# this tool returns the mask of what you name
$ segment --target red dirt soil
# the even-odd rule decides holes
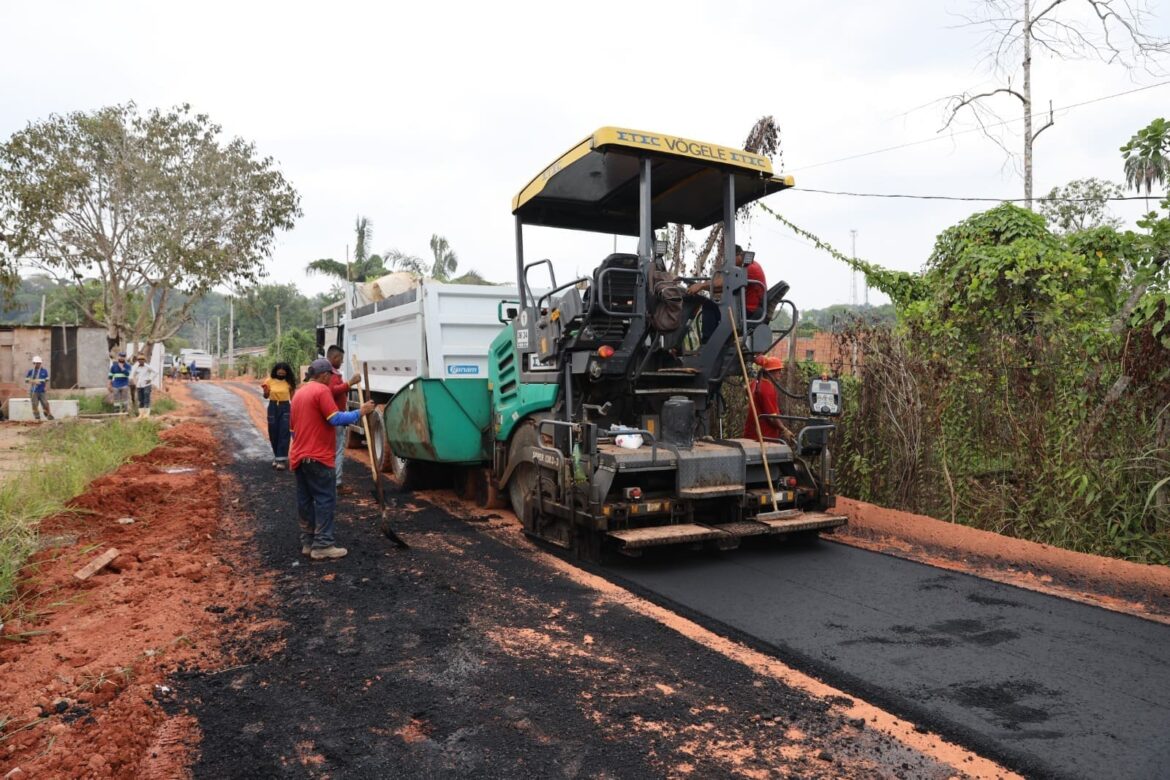
[[[163,431],[160,447],[96,481],[64,511],[41,522],[41,538],[55,545],[37,553],[27,566],[18,597],[18,617],[5,624],[0,641],[0,777],[18,767],[29,777],[183,777],[191,748],[199,741],[196,726],[190,717],[168,718],[158,701],[167,698],[166,677],[180,668],[214,670],[233,666],[220,650],[219,637],[233,612],[264,600],[269,588],[251,573],[243,524],[232,517],[228,479],[217,473],[219,445],[210,429],[198,422],[182,422]],[[112,546],[120,550],[116,560],[84,582],[73,577],[77,570]],[[172,393],[185,405],[174,416],[192,412],[189,393],[181,387]]]
[[[849,499],[838,498],[837,510],[849,517],[849,525],[835,536],[838,541],[1025,588],[1087,603],[1170,624],[1170,567],[1135,563],[1071,551]]]

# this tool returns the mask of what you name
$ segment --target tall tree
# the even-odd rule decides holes
[[[1150,212],[1138,221],[1138,225],[1147,229],[1147,234],[1141,237],[1141,255],[1145,255],[1145,263],[1139,263],[1131,291],[1113,325],[1113,333],[1122,334],[1130,324],[1131,316],[1144,304],[1147,319],[1160,307],[1154,297],[1146,295],[1148,290],[1160,281],[1164,291],[1168,285],[1164,275],[1170,261],[1170,197],[1165,197],[1160,205],[1167,215]],[[1129,186],[1139,191],[1144,188],[1148,195],[1154,186],[1163,187],[1170,179],[1167,160],[1170,155],[1170,127],[1164,118],[1158,118],[1137,133],[1121,148],[1124,169]],[[1160,317],[1170,317],[1165,302],[1161,306]]]
[[[269,157],[259,157],[254,146],[238,138],[221,141],[222,128],[186,105],[141,114],[133,103],[48,118],[16,133],[0,149],[0,272],[11,279],[23,262],[72,287],[75,303],[87,319],[105,326],[110,349],[130,339],[151,345],[174,335],[189,317],[195,302],[215,286],[251,285],[261,276],[277,230],[289,229],[300,212],[299,197]],[[103,296],[94,301],[87,278],[99,279]]]
[[[310,299],[300,293],[295,284],[260,284],[248,290],[237,298],[235,312],[235,343],[237,347],[262,345],[274,339],[276,335],[274,311],[279,308],[283,329],[286,333],[299,328],[311,331],[316,325],[320,316],[320,307],[315,307]]]
[[[1147,33],[1145,27],[1152,14],[1145,0],[976,0],[974,14],[966,18],[966,25],[985,32],[986,58],[999,85],[980,91],[966,91],[948,98],[943,129],[949,128],[963,111],[968,112],[987,137],[996,142],[1010,157],[1014,157],[999,131],[1005,124],[995,108],[995,101],[1005,97],[1019,105],[1022,113],[1022,158],[1025,208],[1031,209],[1033,204],[1033,149],[1036,139],[1055,123],[1050,101],[1046,121],[1038,128],[1033,127],[1036,115],[1033,91],[1033,53],[1038,52],[1057,60],[1096,59],[1109,64],[1119,64],[1131,70],[1151,66],[1158,57],[1170,51],[1170,42]]]
[[[434,259],[429,274],[438,281],[448,281],[457,270],[458,262],[457,255],[450,247],[447,239],[437,234],[433,234],[430,241],[430,246]]]
[[[1094,178],[1073,180],[1063,187],[1055,187],[1039,201],[1038,211],[1047,221],[1051,229],[1061,233],[1073,233],[1104,226],[1116,229],[1121,226],[1121,220],[1111,215],[1108,208],[1109,199],[1124,195],[1124,190],[1114,183]]]
[[[384,253],[388,267],[402,271],[406,271],[421,277],[428,275],[429,269],[426,263],[420,257],[395,249],[387,249]]]
[[[309,273],[323,275],[342,281],[365,282],[387,274],[386,259],[376,254],[370,254],[368,249],[372,240],[373,230],[372,224],[367,217],[360,216],[355,219],[355,233],[354,256],[352,262],[344,263],[328,258],[318,259],[307,264],[306,269]]]
[[[1165,118],[1157,118],[1133,136],[1120,150],[1123,154],[1124,168],[1127,185],[1140,193],[1143,189],[1148,197],[1151,193],[1155,184],[1161,187],[1170,179],[1170,125]]]

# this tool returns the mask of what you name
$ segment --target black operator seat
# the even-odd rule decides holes
[[[774,318],[776,310],[780,303],[785,297],[790,289],[790,285],[785,280],[780,280],[767,290],[765,301],[765,310],[766,314],[764,320],[765,324],[770,324]]]
[[[577,338],[578,346],[593,347],[604,345],[617,346],[624,340],[630,324],[629,318],[636,310],[637,296],[646,294],[639,272],[639,259],[636,254],[622,253],[613,253],[602,260],[593,273],[593,282],[587,293],[587,315]]]

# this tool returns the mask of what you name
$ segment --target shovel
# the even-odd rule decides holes
[[[389,522],[385,500],[383,477],[380,466],[375,460],[375,453],[373,440],[369,423],[367,416],[362,416],[362,423],[366,441],[372,476],[375,484],[374,495],[381,510],[381,518],[380,531],[400,549],[409,549],[409,545],[394,531]],[[363,362],[362,367],[365,393],[361,384],[358,387],[359,403],[364,403],[369,392],[369,381],[368,364]]]

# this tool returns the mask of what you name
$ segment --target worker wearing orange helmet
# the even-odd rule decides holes
[[[743,437],[758,441],[761,435],[766,439],[778,439],[789,430],[778,420],[765,415],[780,415],[781,411],[779,406],[777,385],[780,380],[778,373],[784,367],[781,358],[770,356],[761,356],[756,358],[756,362],[760,369],[758,376],[749,387],[754,401],[755,411],[749,406],[744,428]],[[757,419],[757,414],[763,418]]]

